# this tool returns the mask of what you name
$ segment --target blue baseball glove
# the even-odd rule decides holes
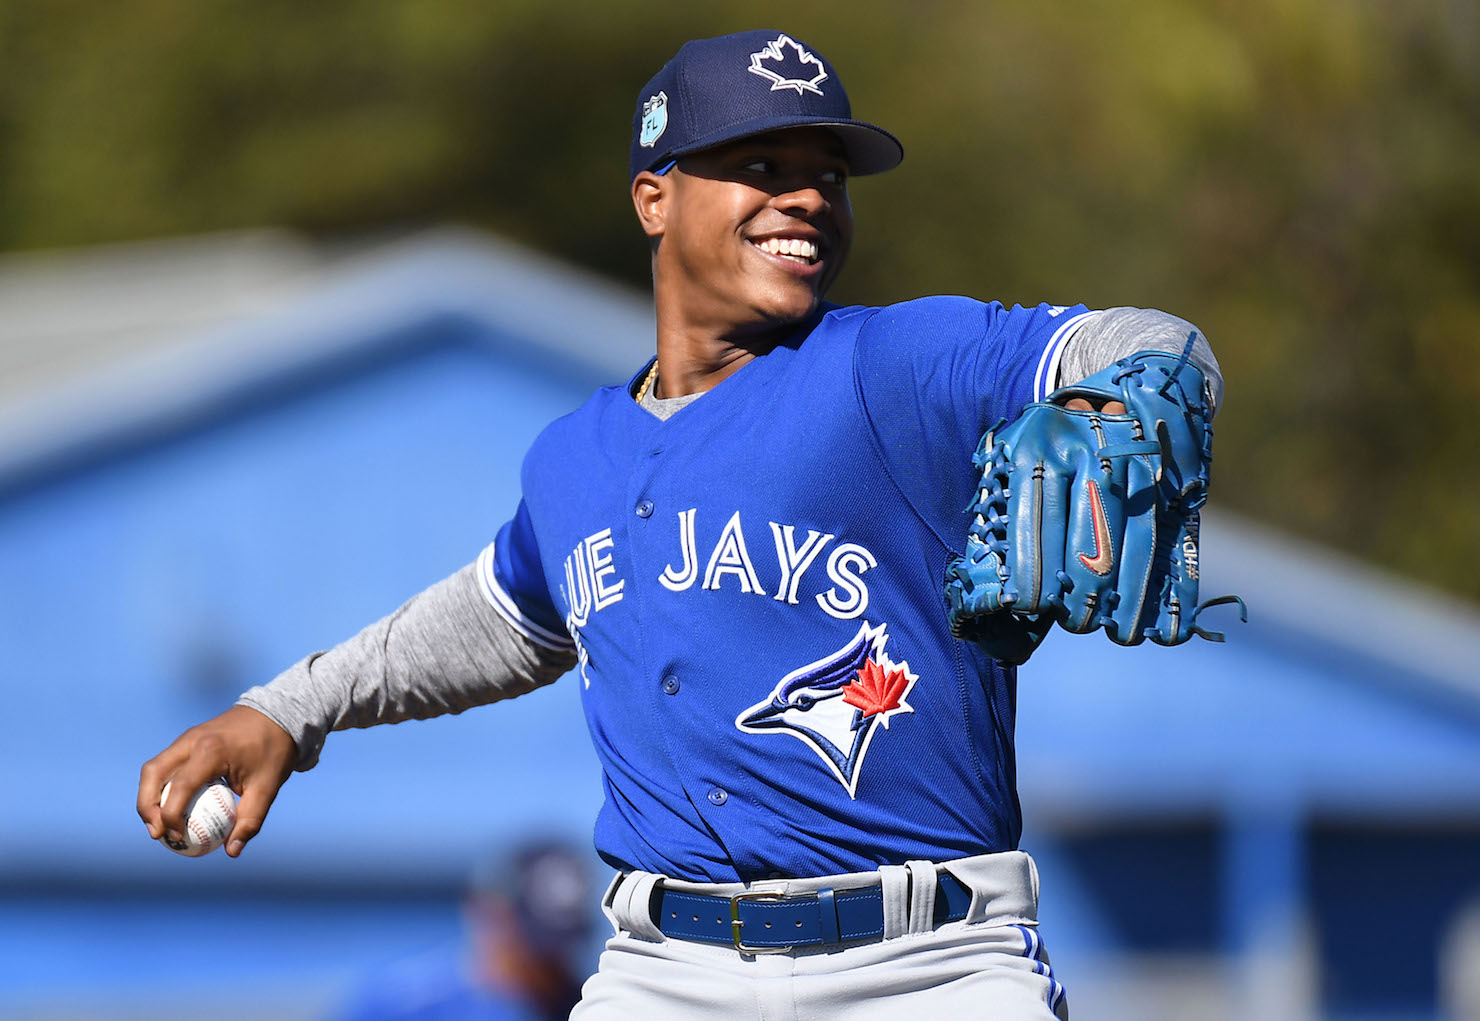
[[[1198,626],[1197,614],[1208,605],[1239,600],[1231,595],[1198,605],[1199,510],[1206,500],[1212,451],[1211,400],[1202,372],[1188,360],[1193,336],[1181,356],[1158,351],[1142,351],[1025,409],[1012,424],[986,433],[973,459],[982,476],[964,552],[946,570],[945,598],[952,634],[977,643],[1007,666],[1025,662],[1056,622],[1073,633],[1102,629],[1118,644],[1180,644],[1195,634],[1219,642],[1224,636]],[[1079,396],[1098,404],[1118,400],[1126,405],[1126,414],[1070,410],[1062,405]]]

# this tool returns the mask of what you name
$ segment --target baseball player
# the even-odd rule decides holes
[[[893,134],[854,118],[836,69],[808,43],[770,29],[688,42],[638,94],[630,153],[631,200],[653,250],[657,357],[543,431],[522,466],[522,500],[476,561],[336,648],[311,655],[216,718],[188,731],[142,768],[138,808],[152,836],[179,829],[185,794],[220,773],[243,796],[228,855],[254,837],[288,773],[314,766],[328,731],[452,713],[522,693],[566,675],[579,688],[605,781],[595,847],[617,873],[603,903],[615,932],[573,1018],[1067,1017],[1066,998],[1037,931],[1037,871],[1021,849],[1013,742],[1016,672],[991,635],[1042,635],[1064,598],[1051,593],[1030,609],[1004,580],[980,637],[943,607],[942,579],[972,535],[1001,554],[974,450],[996,424],[1047,416],[1058,448],[1101,463],[1149,458],[1165,423],[1120,445],[1096,438],[1131,399],[1088,382],[1160,373],[1156,394],[1187,390],[1209,415],[1223,387],[1208,343],[1186,322],[1156,311],[930,297],[885,307],[838,307],[823,300],[847,259],[853,231],[847,177],[892,169],[904,154]],[[1129,523],[1109,528],[1110,485],[1088,514],[1094,547],[1070,548],[1096,576],[1134,540]],[[1014,527],[1047,532],[1059,509],[1052,494]],[[1102,616],[1092,618],[1120,642],[1142,637]],[[1046,578],[1072,579],[1081,568],[1048,566]],[[158,793],[173,776],[175,793],[161,810]],[[1009,565],[977,557],[1005,580]]]

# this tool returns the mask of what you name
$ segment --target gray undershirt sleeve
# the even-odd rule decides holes
[[[401,608],[329,651],[312,653],[267,684],[250,689],[236,702],[266,714],[293,738],[297,747],[296,771],[314,767],[328,732],[445,715],[516,696],[550,683],[575,665],[575,654],[548,650],[517,633],[483,597],[473,564],[415,596]]]
[[[1217,361],[1203,332],[1188,321],[1158,310],[1127,307],[1117,307],[1101,311],[1082,320],[1067,339],[1061,357],[1057,387],[1083,380],[1122,358],[1142,350],[1160,350],[1180,354],[1186,345],[1188,334],[1195,330],[1197,335],[1189,360],[1203,371],[1211,385],[1215,412],[1222,404],[1224,384]]]

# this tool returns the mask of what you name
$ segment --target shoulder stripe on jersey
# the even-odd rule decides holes
[[[476,568],[482,594],[502,618],[519,633],[538,645],[554,651],[567,652],[575,650],[575,644],[569,636],[555,633],[539,624],[523,613],[497,580],[494,569],[495,544],[491,544],[479,554]]]
[[[1088,318],[1100,315],[1099,310],[1092,310],[1075,316],[1064,323],[1053,333],[1042,354],[1035,377],[1032,400],[1036,402],[1045,400],[1049,393],[1058,388],[1058,377],[1063,349],[1075,326]]]

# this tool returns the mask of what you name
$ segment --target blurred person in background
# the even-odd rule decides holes
[[[486,859],[472,875],[463,902],[466,938],[461,945],[439,948],[376,969],[334,1017],[336,1021],[542,1021],[566,1018],[578,999],[587,968],[583,959],[591,934],[591,884],[584,856],[564,841],[543,839],[522,842],[510,851]]]

